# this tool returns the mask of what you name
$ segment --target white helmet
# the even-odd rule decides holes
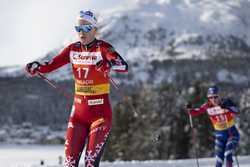
[[[80,20],[85,20],[89,22],[95,27],[97,27],[97,19],[95,15],[92,11],[88,10],[86,11],[81,10],[83,11],[80,11],[78,16],[77,19]]]

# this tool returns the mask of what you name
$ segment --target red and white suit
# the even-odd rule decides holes
[[[67,134],[66,132],[65,150],[66,158],[65,163],[65,167],[74,167],[78,166],[81,154],[87,141],[85,157],[85,161],[86,167],[98,167],[105,143],[110,132],[111,126],[112,112],[109,100],[110,85],[109,80],[110,66],[112,71],[113,70],[117,72],[127,72],[128,68],[128,65],[109,43],[101,40],[95,40],[86,46],[84,46],[79,42],[71,44],[63,50],[60,54],[53,58],[53,60],[45,65],[41,65],[38,71],[42,73],[48,73],[66,64],[71,63],[72,65],[75,82],[75,93],[74,102],[68,124]],[[97,69],[97,64],[102,62],[102,66]]]

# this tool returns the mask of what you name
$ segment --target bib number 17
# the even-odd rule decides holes
[[[89,68],[85,68],[81,67],[83,68],[79,67],[77,69],[78,77],[81,78],[83,77],[85,80],[87,77],[89,72]]]

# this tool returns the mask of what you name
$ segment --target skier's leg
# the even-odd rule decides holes
[[[215,137],[215,146],[216,162],[216,167],[222,167],[224,160],[224,155],[226,144],[226,137],[224,133],[216,132],[215,135],[216,139]]]
[[[81,154],[83,150],[85,144],[85,140],[88,134],[88,126],[84,126],[84,125],[74,121],[71,116],[68,124],[68,128],[66,133],[65,150],[65,156],[66,154],[65,163],[64,167],[78,167],[79,162]]]
[[[111,124],[111,120],[109,120],[102,118],[100,118],[98,119],[92,123],[90,130],[86,152],[85,157],[85,161],[86,167],[99,167],[99,164],[107,139],[110,132]]]
[[[238,132],[236,128],[234,127],[233,127],[229,129],[229,136],[226,146],[225,154],[226,158],[226,163],[227,167],[232,167],[233,159],[232,157],[233,153],[235,150],[238,144],[239,140],[240,137]]]

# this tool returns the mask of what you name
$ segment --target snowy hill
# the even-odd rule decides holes
[[[141,74],[137,80],[147,80],[148,74],[147,70],[152,67],[151,62],[155,60],[160,61],[166,60],[197,59],[203,60],[209,59],[218,55],[227,57],[246,56],[250,49],[250,11],[249,13],[250,4],[250,0],[201,0],[137,0],[128,10],[112,11],[108,11],[101,14],[99,18],[100,22],[100,37],[112,43],[122,56],[129,61],[133,68],[133,73]],[[58,80],[69,79],[71,70],[69,65],[49,76]],[[41,59],[49,60],[60,50],[55,50]],[[4,70],[0,70],[0,76],[6,74]],[[75,41],[75,37],[69,37],[70,41]]]
[[[227,45],[228,49],[235,47],[239,49],[245,45],[249,45],[250,29],[250,14],[249,10],[250,6],[250,1],[242,0],[237,1],[231,0],[216,0],[212,1],[206,0],[149,0],[144,1],[137,1],[134,8],[128,11],[113,13],[105,15],[102,22],[105,25],[101,34],[104,34],[104,38],[114,43],[117,47],[119,51],[129,59],[145,59],[146,55],[147,60],[154,59],[159,59],[172,58],[170,52],[174,47],[176,53],[174,58],[190,58],[194,57],[199,58],[205,58],[204,51],[210,45],[218,45],[222,41]],[[239,46],[235,46],[233,45],[238,42]],[[240,41],[233,41],[238,39]]]
[[[23,72],[23,68],[19,66],[12,66],[10,67],[0,67],[0,77],[4,77],[9,76],[14,77],[19,76],[24,74]]]

